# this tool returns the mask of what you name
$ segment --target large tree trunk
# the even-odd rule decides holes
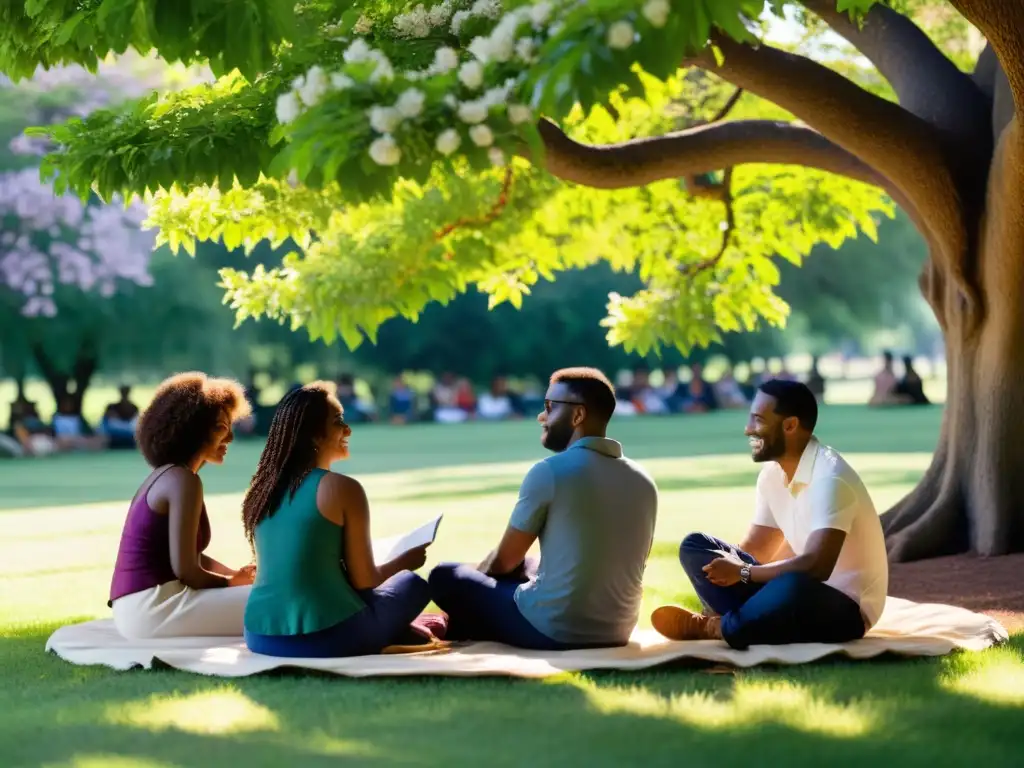
[[[43,347],[37,343],[32,345],[32,352],[36,363],[51,391],[58,409],[64,400],[70,399],[74,413],[81,415],[84,394],[97,368],[99,360],[94,344],[91,339],[85,339],[76,350],[75,356],[68,371],[57,365]]]
[[[1015,433],[1024,423],[1024,200],[1021,196],[1021,177],[1024,172],[1024,142],[1016,119],[1003,134],[994,156],[983,217],[973,247],[975,279],[985,305],[980,310],[967,308],[961,294],[930,261],[922,277],[922,289],[945,332],[948,367],[948,395],[940,438],[931,466],[914,492],[882,517],[891,560],[914,560],[968,551],[987,556],[1024,551],[1024,444]]]

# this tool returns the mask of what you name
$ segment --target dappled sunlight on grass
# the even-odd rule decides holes
[[[301,741],[301,747],[304,752],[327,757],[349,757],[358,756],[362,757],[383,756],[382,751],[372,744],[364,740],[344,739],[321,732],[302,734]]]
[[[134,756],[130,758],[111,754],[89,754],[91,755],[76,756],[69,761],[57,763],[47,763],[43,768],[176,768],[176,763],[162,761],[157,759]]]
[[[940,683],[943,689],[989,703],[1024,707],[1024,657],[1019,650],[1011,647],[990,650],[984,654],[960,654],[947,660],[946,668]]]
[[[792,767],[830,765],[1019,765],[1019,726],[1024,698],[1024,635],[991,652],[910,661],[839,662],[705,674],[683,666],[636,672],[566,673],[545,681],[499,679],[346,679],[287,674],[230,680],[166,671],[119,673],[97,666],[73,666],[42,652],[47,637],[60,625],[111,614],[106,606],[112,565],[129,497],[145,474],[139,458],[127,456],[79,456],[44,462],[0,465],[5,536],[0,539],[0,662],[7,685],[0,688],[0,764],[66,767],[292,766],[381,765],[574,765],[781,764]],[[475,425],[461,427],[359,428],[356,460],[342,468],[364,482],[371,502],[374,537],[398,534],[442,512],[444,521],[422,574],[440,560],[477,560],[497,544],[507,524],[521,479],[531,462],[546,455],[536,443],[536,425]],[[655,542],[645,575],[640,625],[647,628],[651,610],[664,603],[699,606],[677,558],[680,540],[696,529],[739,542],[751,518],[756,472],[742,438],[742,413],[705,417],[620,421],[615,428],[629,455],[639,457],[661,487]],[[833,442],[863,475],[880,510],[907,490],[928,463],[939,413],[874,414],[865,409],[826,411],[823,439]],[[239,440],[227,464],[202,473],[214,531],[210,554],[229,565],[251,556],[238,520],[241,498],[260,445]]]
[[[267,708],[253,701],[239,691],[229,687],[181,696],[155,696],[143,701],[137,701],[108,706],[105,720],[112,724],[127,725],[154,731],[172,729],[199,734],[227,734],[260,731],[278,731],[280,727],[277,716]]]
[[[564,683],[576,686],[585,692],[589,704],[604,714],[623,713],[669,719],[708,730],[727,730],[777,724],[801,732],[837,738],[852,738],[865,736],[879,726],[880,714],[876,705],[870,707],[855,702],[837,703],[816,694],[808,687],[786,680],[735,680],[732,686],[719,688],[716,692],[698,691],[684,693],[662,694],[646,688],[601,685],[588,678],[578,676],[564,679]]]

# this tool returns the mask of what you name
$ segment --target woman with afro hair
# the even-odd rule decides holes
[[[109,596],[116,628],[128,639],[192,636],[241,636],[244,608],[255,573],[252,565],[234,571],[205,554],[211,538],[211,527],[203,499],[203,486],[197,472],[207,463],[222,464],[233,435],[232,424],[248,415],[250,407],[240,384],[230,379],[211,378],[196,372],[177,374],[161,383],[150,405],[139,417],[135,439],[143,456],[152,469],[131,502],[122,533]]]

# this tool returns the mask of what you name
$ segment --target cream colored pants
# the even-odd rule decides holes
[[[243,633],[243,616],[251,586],[244,586],[197,590],[186,586],[179,581],[172,581],[146,590],[121,597],[113,602],[113,619],[119,634],[131,640],[177,637],[240,637]]]

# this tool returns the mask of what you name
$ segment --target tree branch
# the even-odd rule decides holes
[[[1013,118],[1015,113],[1013,97],[1006,75],[991,45],[987,43],[976,64],[972,79],[989,100],[989,108],[991,115],[991,128],[993,145],[997,142],[1003,131]]]
[[[691,277],[701,272],[715,267],[724,255],[731,241],[735,225],[735,213],[733,204],[732,185],[732,177],[733,169],[730,167],[725,169],[724,177],[721,185],[722,191],[720,200],[725,205],[725,219],[721,245],[714,256],[698,262],[682,265],[679,270],[684,276]]]
[[[1020,31],[1024,26],[1024,4],[1016,0],[951,0],[951,4],[969,21],[981,31],[994,51],[1008,80],[1017,113],[1021,112],[1024,105],[1024,43]]]
[[[719,183],[714,182],[705,174],[692,174],[683,178],[683,182],[690,196],[725,202],[729,193],[726,179]],[[736,88],[733,93],[720,109],[708,120],[698,122],[686,127],[690,128],[720,122],[727,117],[738,103],[744,92],[743,88]],[[727,171],[731,180],[731,167]]]
[[[968,246],[968,225],[950,160],[940,133],[924,120],[893,103],[872,94],[837,73],[809,59],[763,45],[756,48],[723,38],[714,40],[725,58],[720,66],[711,51],[704,52],[698,65],[781,106],[884,175],[898,192],[894,197],[920,225],[927,240],[937,251],[943,268],[948,268],[955,284],[973,301],[978,295],[964,275]]]
[[[823,170],[887,189],[892,186],[885,177],[814,130],[790,123],[766,120],[748,120],[711,124],[665,135],[600,146],[585,145],[572,140],[553,122],[541,120],[538,127],[546,148],[544,163],[548,172],[563,180],[599,189],[618,189],[645,185],[660,180],[698,175],[742,164],[761,163],[798,165]]]
[[[435,240],[440,240],[447,236],[457,229],[468,227],[481,227],[494,221],[501,213],[508,203],[514,177],[513,168],[510,163],[506,169],[499,195],[492,207],[484,214],[478,218],[464,217],[446,225],[434,233]]]
[[[719,122],[723,120],[730,114],[732,110],[738,103],[744,92],[743,87],[737,87],[734,92],[720,109],[708,120],[702,124],[709,124]]]
[[[978,151],[987,159],[991,155],[989,107],[984,95],[970,76],[959,70],[911,19],[880,3],[873,5],[863,19],[862,26],[853,21],[846,12],[838,11],[835,0],[801,0],[802,4],[814,13],[867,57],[892,86],[901,105],[908,111],[960,139],[979,143]]]

